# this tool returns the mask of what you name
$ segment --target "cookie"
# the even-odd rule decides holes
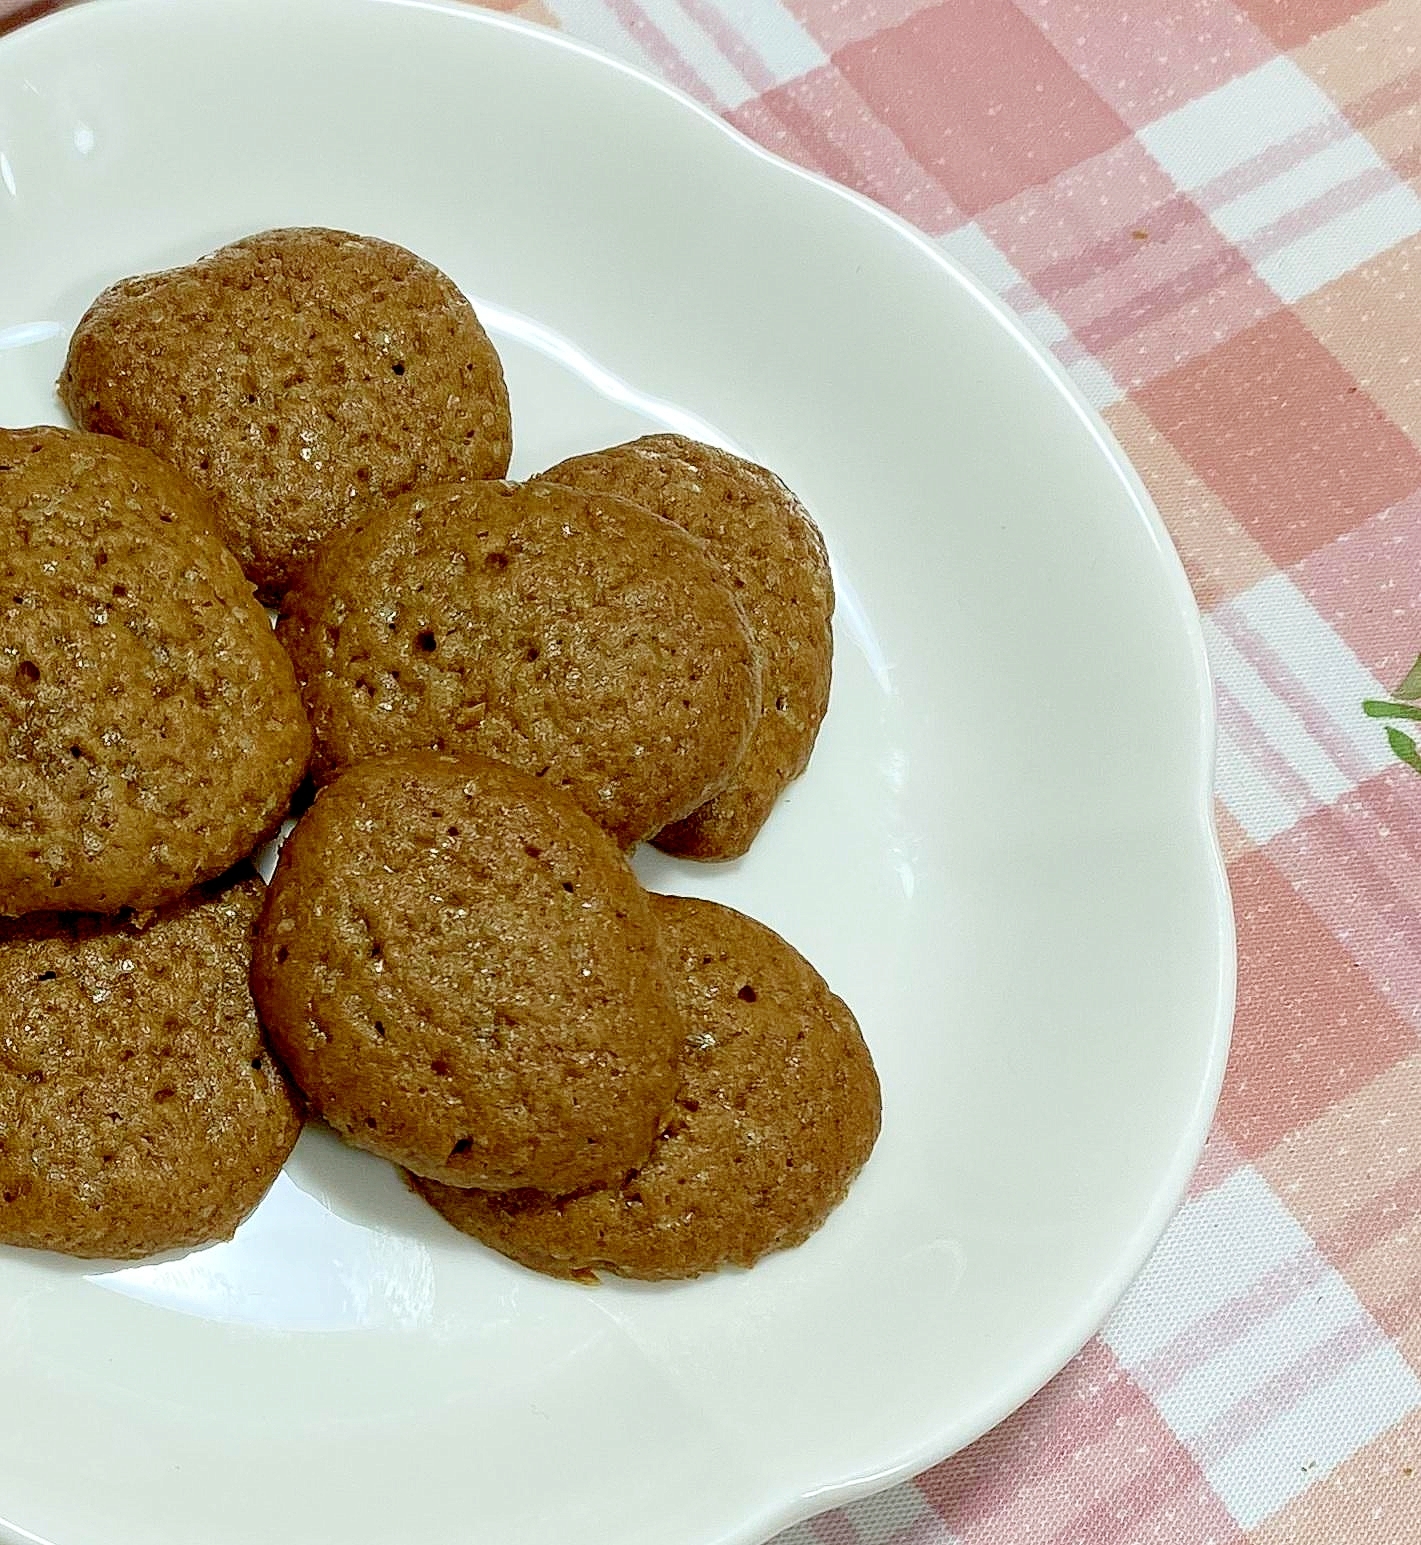
[[[771,472],[725,452],[675,434],[652,435],[562,463],[539,476],[554,482],[631,499],[700,537],[742,605],[762,666],[762,712],[744,756],[726,787],[693,813],[671,824],[656,837],[656,845],[673,854],[704,860],[733,858],[745,854],[780,794],[805,768],[828,704],[832,661],[833,584],[821,533],[794,495]]]
[[[681,1085],[672,1119],[664,1126],[649,1158],[615,1185],[558,1199],[531,1189],[494,1194],[415,1181],[415,1188],[454,1226],[536,1271],[580,1278],[599,1271],[646,1279],[690,1277],[729,1263],[747,1268],[769,1251],[799,1244],[815,1230],[844,1195],[874,1146],[880,1123],[880,1090],[870,1056],[851,1012],[802,956],[769,928],[730,909],[707,901],[654,896],[653,906],[668,958],[677,1007],[687,1023]]]
[[[615,497],[574,492],[551,484],[484,482],[430,488],[378,506],[330,538],[288,591],[277,633],[293,659],[317,739],[317,778],[376,752],[412,748],[473,752],[513,765],[565,789],[623,846],[630,846],[693,810],[725,783],[741,759],[760,710],[758,669],[741,610],[697,540],[665,520]]]
[[[0,923],[0,1243],[46,1249],[84,1257],[129,1258],[228,1238],[267,1191],[298,1137],[302,1119],[293,1093],[266,1046],[247,983],[252,934],[264,887],[249,870],[245,876],[203,887],[158,912],[146,925],[87,915],[53,914]]]
[[[564,793],[513,769],[478,758],[409,753],[362,761],[323,789],[282,850],[261,924],[253,963],[253,988],[273,1043],[317,1111],[350,1142],[432,1178],[456,1184],[570,1190],[609,1179],[644,1158],[674,1095],[679,1034],[648,898],[615,846]]]
[[[235,560],[212,532],[209,503],[191,484],[148,452],[113,439],[52,428],[0,431],[0,915],[70,909],[104,912],[158,906],[226,869],[274,832],[307,765],[311,736],[289,662]]]
[[[390,242],[324,229],[284,229],[251,236],[186,267],[120,281],[97,298],[74,333],[58,390],[78,426],[144,444],[213,495],[223,536],[267,601],[279,596],[294,569],[337,524],[357,496],[399,493],[420,483],[502,476],[508,468],[512,430],[500,361],[471,306],[451,280],[429,263]]]

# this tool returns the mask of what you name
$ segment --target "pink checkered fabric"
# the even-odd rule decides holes
[[[509,7],[587,39],[684,88],[770,148],[867,193],[916,223],[1024,315],[1101,411],[1153,490],[1204,609],[1221,719],[1217,804],[1240,930],[1240,1003],[1233,1057],[1213,1134],[1188,1199],[1141,1277],[1096,1339],[1032,1402],[972,1448],[897,1489],[790,1529],[776,1545],[1224,1545],[1401,1545],[1421,1541],[1421,832],[1421,780],[1360,703],[1389,697],[1421,648],[1421,0],[606,0],[531,0]],[[52,8],[0,0],[5,14]]]

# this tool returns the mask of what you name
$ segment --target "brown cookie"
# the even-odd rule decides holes
[[[662,433],[568,460],[540,475],[547,480],[630,499],[671,520],[704,541],[742,605],[762,666],[762,713],[745,754],[728,785],[702,807],[663,830],[654,840],[667,852],[698,859],[729,859],[745,854],[783,789],[804,770],[827,707],[832,663],[833,586],[826,550],[818,529],[794,495],[770,472],[721,450],[675,435]]]
[[[252,986],[276,1048],[318,1112],[353,1144],[451,1184],[571,1189],[609,1179],[644,1157],[673,1097],[680,1036],[648,899],[615,846],[565,794],[515,770],[486,760],[420,752],[361,761],[322,791],[283,848],[258,936]]]
[[[285,229],[251,236],[186,267],[120,281],[97,298],[76,329],[58,389],[78,425],[146,445],[213,495],[221,531],[266,600],[279,596],[296,566],[340,520],[356,496],[399,493],[420,483],[503,476],[512,446],[508,400],[499,359],[467,299],[441,271],[406,250],[385,241],[322,229]]]
[[[695,809],[726,782],[740,760],[760,710],[758,669],[741,610],[697,540],[665,520],[615,497],[574,492],[549,483],[474,482],[421,490],[374,509],[331,537],[288,591],[278,633],[293,659],[316,735],[318,778],[376,752],[409,748],[469,751],[508,763],[565,789],[625,847]]]
[[[74,914],[48,914],[0,924],[0,1242],[88,1257],[129,1258],[228,1238],[267,1191],[297,1139],[302,1120],[292,1091],[266,1046],[247,983],[253,927],[262,903],[263,885],[248,870],[245,877],[203,887],[160,911],[147,925]]]
[[[101,912],[157,906],[183,895],[194,882],[221,873],[275,830],[309,759],[310,733],[290,665],[233,557],[213,534],[206,497],[148,452],[107,437],[40,428],[0,431],[0,916],[63,908]]]
[[[728,1263],[748,1267],[767,1252],[803,1242],[842,1198],[873,1147],[880,1125],[880,1089],[868,1051],[850,1011],[802,956],[767,927],[726,907],[701,900],[654,896],[653,907],[667,953],[676,1005],[688,1026],[677,1105],[648,1159],[616,1185],[558,1199],[530,1189],[497,1194],[415,1181],[415,1187],[452,1225],[535,1270],[570,1278],[602,1271],[648,1279],[689,1277]]]

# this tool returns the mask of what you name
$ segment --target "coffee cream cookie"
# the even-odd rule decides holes
[[[438,1181],[493,1187],[532,1185],[563,1192],[612,1179],[643,1160],[672,1103],[680,1033],[648,899],[612,841],[562,792],[511,768],[481,759],[417,752],[362,760],[321,791],[282,849],[253,956],[253,989],[273,1042],[315,1110],[352,1143]]]
[[[209,501],[186,480],[146,451],[107,437],[51,428],[0,431],[0,916],[66,908],[102,912],[159,906],[184,894],[194,882],[221,873],[274,832],[307,765],[311,737],[290,664],[235,560],[212,532]]]
[[[727,1263],[747,1268],[767,1252],[802,1243],[842,1198],[874,1146],[880,1123],[880,1090],[872,1062],[853,1016],[803,957],[769,928],[724,906],[701,900],[654,896],[653,909],[665,946],[675,1000],[686,1026],[680,1093],[649,1157],[613,1185],[558,1198],[531,1189],[494,1193],[414,1181],[415,1188],[455,1227],[535,1270],[569,1278],[604,1272],[649,1279],[691,1277]]]
[[[129,1258],[228,1238],[268,1189],[296,1141],[302,1123],[297,1101],[266,1045],[248,987],[252,930],[262,902],[262,884],[251,873],[198,889],[146,922],[47,913],[0,924],[0,1242],[86,1257]]]
[[[74,332],[59,392],[78,425],[146,445],[213,495],[222,533],[266,600],[280,595],[294,569],[361,496],[395,494],[422,483],[504,475],[512,443],[508,399],[499,360],[472,307],[451,280],[432,265],[390,242],[333,230],[297,228],[271,231],[236,242],[189,266],[120,281],[97,298]]]
[[[548,483],[471,482],[421,490],[371,511],[330,538],[287,593],[278,632],[293,659],[316,734],[318,778],[375,752],[409,747],[475,752],[518,767],[565,790],[625,847],[700,807],[738,768],[760,715],[759,670],[741,609],[699,541],[672,523],[611,495],[579,493]]]
[[[669,825],[655,840],[667,852],[698,859],[729,859],[746,853],[783,789],[805,769],[828,703],[832,661],[833,586],[826,550],[818,529],[796,497],[771,472],[724,451],[674,434],[661,434],[570,459],[540,475],[547,480],[638,502],[700,538],[742,605],[762,666],[762,711],[745,754],[726,787],[690,815]]]

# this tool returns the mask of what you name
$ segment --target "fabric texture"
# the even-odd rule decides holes
[[[1218,816],[1237,910],[1240,976],[1234,1049],[1213,1133],[1188,1197],[1150,1263],[1099,1334],[1039,1396],[978,1443],[907,1484],[794,1527],[776,1545],[1401,1545],[1421,1538],[1421,727],[1387,709],[1421,645],[1421,0],[805,0],[529,0],[510,9],[582,37],[683,88],[770,148],[864,192],[917,224],[1021,313],[1101,411],[1157,498],[1203,609],[1219,707]],[[0,19],[50,7],[0,2]]]

